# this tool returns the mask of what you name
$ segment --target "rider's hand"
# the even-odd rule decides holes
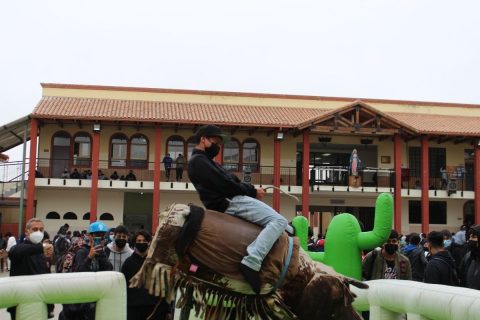
[[[257,193],[256,198],[260,200],[262,200],[264,197],[266,193],[266,191],[262,188],[256,188]]]

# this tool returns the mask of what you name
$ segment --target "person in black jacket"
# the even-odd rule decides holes
[[[155,315],[149,319],[162,320],[165,318],[169,310],[169,306],[164,300],[156,311],[155,306],[159,301],[157,297],[149,294],[147,289],[143,288],[129,288],[129,280],[139,271],[143,264],[147,255],[148,248],[152,238],[150,234],[142,229],[136,232],[133,241],[134,247],[134,251],[130,257],[126,259],[122,266],[121,271],[124,275],[127,283],[127,320],[146,320],[155,310]]]
[[[420,246],[420,237],[418,233],[412,233],[409,238],[410,243],[403,249],[403,253],[409,258],[412,269],[412,280],[422,282],[424,277],[425,269],[427,262],[425,255],[425,252],[422,246]]]
[[[476,225],[472,226],[468,232],[468,246],[469,250],[462,260],[459,268],[461,275],[462,285],[468,288],[480,290],[480,248],[479,244],[480,230],[480,225]]]
[[[444,237],[442,232],[433,231],[428,234],[427,241],[427,245],[429,249],[430,256],[425,271],[424,282],[427,283],[455,286],[459,285],[459,281],[455,267],[455,262],[448,251],[444,248],[443,243]]]
[[[21,276],[43,274],[50,272],[47,267],[46,257],[53,257],[53,246],[50,244],[43,244],[44,236],[44,224],[40,219],[32,218],[26,224],[26,237],[25,241],[12,247],[9,252],[9,257],[11,261],[11,265],[10,276]],[[15,320],[16,316],[16,307],[7,308],[11,315],[11,319]],[[53,313],[49,313],[49,318],[53,317]],[[51,306],[49,310],[53,310]]]
[[[73,272],[86,272],[113,271],[113,266],[109,261],[104,251],[104,247],[105,235],[108,230],[106,226],[103,222],[97,221],[89,225],[88,235],[84,239],[85,244],[82,248],[78,250],[73,258]],[[63,309],[59,316],[60,320],[95,320],[95,303],[82,303],[80,304],[64,304]]]
[[[255,292],[259,294],[261,285],[259,274],[263,260],[277,239],[286,229],[293,234],[293,230],[288,224],[287,220],[270,207],[261,201],[265,194],[265,190],[261,188],[256,188],[251,184],[243,183],[233,174],[228,172],[213,160],[219,152],[221,143],[226,136],[221,131],[219,127],[212,125],[207,125],[199,128],[194,136],[195,148],[188,163],[188,174],[206,208],[236,216],[264,227],[255,241],[248,246],[247,255],[241,260],[240,270]]]

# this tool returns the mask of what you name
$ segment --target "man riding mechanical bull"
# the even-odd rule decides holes
[[[362,288],[369,287],[362,283],[336,273],[332,268],[311,259],[299,246],[298,238],[289,237],[286,233],[293,234],[293,230],[284,217],[259,200],[263,198],[265,190],[240,181],[234,174],[230,173],[213,161],[225,136],[217,126],[207,125],[199,128],[194,137],[196,146],[189,161],[188,174],[207,210],[193,205],[174,204],[160,214],[158,229],[143,267],[131,281],[131,286],[146,286],[150,292],[170,302],[174,300],[177,288],[180,296],[176,303],[177,308],[189,309],[194,306],[197,314],[207,319],[247,319],[251,317],[262,319],[361,319],[351,305],[354,297],[349,288],[349,284]]]

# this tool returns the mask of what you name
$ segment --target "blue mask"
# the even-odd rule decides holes
[[[448,240],[443,240],[443,244],[444,248],[448,247],[450,246],[452,241],[450,240],[452,239],[446,239]]]

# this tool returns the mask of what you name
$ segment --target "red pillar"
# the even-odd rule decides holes
[[[35,171],[36,167],[37,147],[38,123],[37,119],[31,119],[30,130],[30,145],[29,168],[29,172],[27,186],[27,196],[26,213],[25,217],[26,221],[34,217],[34,211],[35,189]]]
[[[424,135],[421,138],[421,198],[422,224],[421,228],[423,233],[427,234],[429,231],[429,178],[429,153],[428,136]]]
[[[402,233],[401,229],[402,227],[402,198],[401,193],[402,189],[401,172],[401,164],[402,152],[401,145],[402,147],[402,142],[401,138],[399,134],[395,134],[394,139],[394,165],[395,175],[394,198],[394,228],[398,233]]]
[[[280,165],[281,147],[280,142],[281,144],[281,140],[277,139],[275,133],[274,138],[274,166],[273,185],[276,187],[280,187]],[[277,211],[278,212],[280,212],[280,191],[276,189],[273,189],[273,209]]]
[[[302,215],[308,218],[309,212],[310,187],[309,172],[310,148],[310,130],[304,130],[303,135],[303,150],[302,165],[303,169],[302,176]]]
[[[475,150],[474,171],[474,193],[475,191],[474,200],[474,206],[475,224],[480,224],[480,146],[477,145],[480,143],[480,140],[477,140],[474,146]]]
[[[156,125],[155,132],[154,159],[154,179],[152,213],[152,219],[151,223],[152,227],[152,234],[155,234],[156,230],[158,226],[158,218],[160,202],[160,190],[161,168],[161,127]]]
[[[99,163],[100,141],[100,131],[93,131],[92,155],[92,165],[91,163],[92,170],[91,183],[90,216],[90,223],[97,221],[97,214],[98,192],[98,173]]]

